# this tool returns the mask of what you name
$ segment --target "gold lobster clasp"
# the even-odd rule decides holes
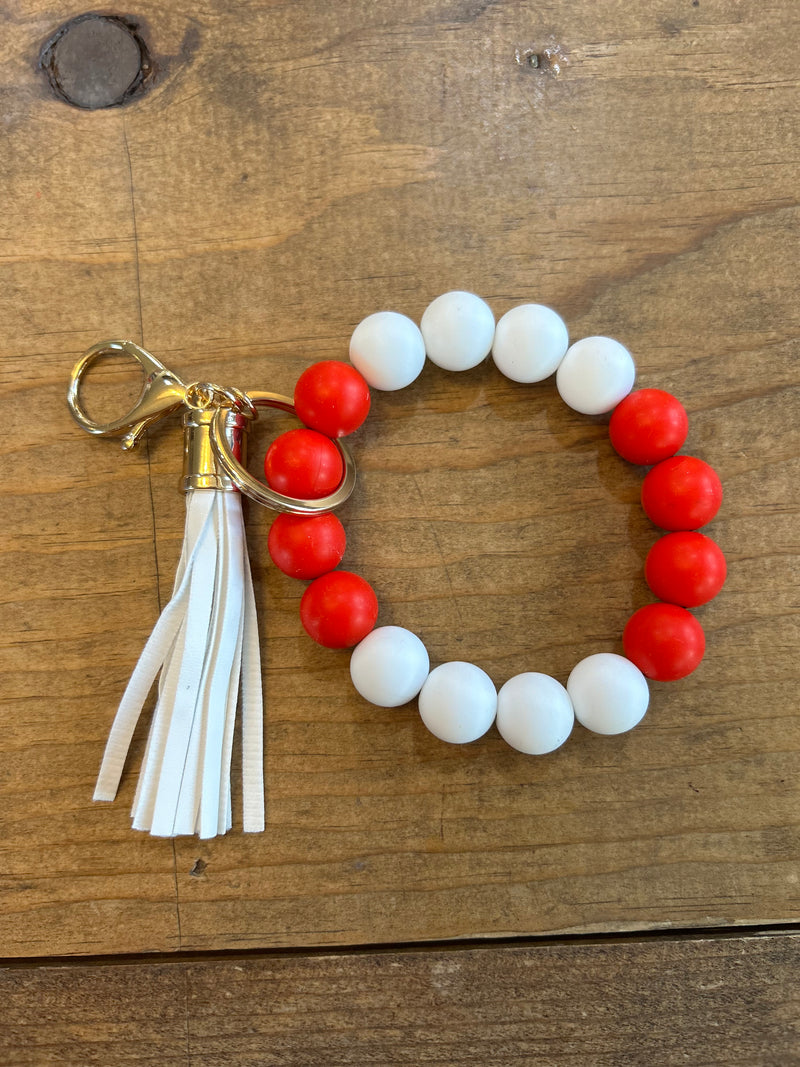
[[[73,417],[84,430],[96,436],[122,436],[122,449],[129,450],[134,448],[143,434],[152,423],[185,405],[187,386],[181,379],[140,346],[129,340],[112,340],[96,344],[85,353],[73,368],[70,378],[67,400]],[[140,396],[129,412],[118,419],[105,423],[98,423],[89,417],[81,404],[80,391],[83,379],[93,363],[102,358],[111,355],[130,356],[141,365],[144,375]]]

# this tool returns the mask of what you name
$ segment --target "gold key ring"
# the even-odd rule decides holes
[[[334,492],[324,497],[313,499],[293,498],[277,492],[254,478],[238,461],[231,448],[225,432],[225,408],[218,408],[211,425],[211,442],[220,464],[239,491],[261,505],[277,511],[303,515],[321,514],[333,511],[346,501],[352,493],[356,483],[356,466],[348,447],[339,439],[332,439],[344,461],[344,475],[340,484]],[[245,395],[255,408],[268,407],[296,414],[292,400],[282,395],[260,391],[248,391]]]

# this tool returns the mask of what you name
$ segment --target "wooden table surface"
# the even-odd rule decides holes
[[[800,876],[798,601],[798,9],[793,0],[541,0],[411,0],[407,3],[143,0],[125,14],[153,57],[141,87],[120,106],[83,110],[56,97],[38,61],[42,47],[77,9],[61,1],[1,4],[2,180],[0,338],[4,390],[0,778],[0,1061],[4,1064],[800,1064],[797,985]],[[639,384],[675,391],[691,416],[686,451],[712,463],[724,481],[725,504],[709,529],[730,562],[725,592],[698,612],[709,646],[699,670],[679,683],[652,683],[649,714],[633,733],[607,738],[578,729],[559,752],[539,759],[513,752],[494,730],[471,746],[447,746],[425,731],[413,705],[387,711],[366,704],[350,686],[347,654],[314,646],[297,618],[303,586],[274,570],[265,551],[272,514],[252,504],[246,517],[260,619],[265,705],[267,831],[207,840],[159,840],[130,830],[129,812],[149,723],[141,723],[116,803],[93,804],[92,787],[116,703],[171,586],[183,531],[179,421],[159,423],[136,453],[84,434],[69,417],[64,394],[74,360],[99,339],[130,336],[184,377],[291,394],[299,372],[318,358],[346,358],[351,330],[368,313],[391,308],[418,320],[431,298],[456,287],[482,294],[498,316],[523,301],[555,306],[575,337],[607,333],[635,354]],[[374,584],[384,622],[419,632],[435,663],[461,658],[480,664],[498,685],[525,669],[565,677],[590,652],[619,651],[626,618],[649,598],[641,563],[658,534],[638,505],[643,470],[626,464],[609,447],[606,419],[568,410],[550,380],[529,387],[504,380],[490,360],[459,375],[430,366],[403,392],[373,394],[372,414],[353,439],[360,484],[341,514],[349,535],[345,564]],[[105,402],[136,393],[131,368],[110,368]],[[278,421],[265,420],[251,469]]]

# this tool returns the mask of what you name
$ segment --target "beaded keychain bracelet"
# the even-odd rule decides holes
[[[675,455],[688,434],[687,413],[673,395],[650,388],[631,393],[636,371],[629,351],[610,337],[587,337],[569,347],[566,325],[553,310],[529,303],[511,310],[496,324],[490,307],[474,294],[457,291],[441,295],[425,310],[420,327],[396,311],[371,314],[356,327],[350,342],[350,364],[333,360],[314,364],[300,376],[292,398],[201,382],[188,383],[131,340],[101,342],[88,350],[73,368],[66,401],[81,429],[96,437],[119,437],[128,452],[159,419],[181,411],[184,430],[184,464],[180,485],[186,496],[186,528],[172,595],[156,622],[123,693],[108,736],[93,798],[113,801],[147,696],[158,678],[157,695],[132,808],[133,827],[160,837],[196,833],[205,839],[226,832],[232,825],[230,770],[237,713],[241,716],[242,828],[253,833],[265,828],[261,668],[256,606],[243,521],[242,496],[280,512],[268,534],[271,558],[284,573],[310,582],[299,603],[305,630],[322,646],[353,649],[349,667],[356,690],[375,706],[398,707],[418,697],[421,717],[431,732],[446,742],[467,743],[483,735],[495,721],[504,740],[523,753],[544,754],[563,744],[577,719],[588,729],[604,734],[623,733],[639,723],[649,704],[648,679],[677,680],[700,663],[706,645],[702,627],[687,609],[705,603],[719,592],[727,572],[721,549],[697,530],[715,516],[723,496],[718,476],[702,459]],[[491,352],[498,368],[513,381],[534,383],[555,372],[558,391],[570,408],[593,415],[612,411],[609,428],[612,445],[627,461],[652,467],[641,488],[644,512],[667,533],[650,549],[644,577],[659,600],[634,612],[623,632],[624,656],[606,652],[588,656],[574,667],[565,687],[548,675],[532,671],[512,677],[498,692],[489,676],[474,664],[454,660],[430,669],[429,655],[419,636],[399,626],[376,627],[379,603],[370,585],[358,575],[337,568],[345,552],[345,531],[333,511],[348,498],[356,482],[355,464],[342,439],[363,424],[370,408],[370,389],[397,390],[416,380],[427,359],[454,372],[475,367]],[[95,363],[110,356],[133,358],[143,371],[142,392],[129,411],[108,422],[97,422],[84,408],[82,385]],[[296,414],[306,426],[276,437],[265,458],[266,486],[245,467],[247,431],[263,406]]]
[[[309,636],[327,648],[353,648],[349,673],[360,696],[380,707],[399,707],[417,697],[421,720],[435,736],[449,743],[471,743],[494,724],[510,746],[526,754],[545,754],[558,748],[568,737],[576,720],[593,732],[609,735],[630,731],[644,717],[649,701],[648,679],[670,681],[685,677],[699,665],[705,650],[704,629],[688,609],[711,601],[726,580],[726,560],[718,545],[698,530],[716,516],[723,490],[716,472],[700,458],[676,455],[689,433],[687,412],[674,396],[657,388],[633,391],[635,363],[625,346],[608,337],[586,337],[569,346],[567,328],[560,316],[543,305],[525,304],[508,311],[497,323],[488,304],[472,293],[454,290],[437,298],[425,309],[419,328],[410,318],[389,310],[370,315],[357,326],[350,341],[350,364],[330,359],[310,366],[297,380],[293,408],[305,427],[282,434],[270,445],[265,458],[266,483],[278,494],[323,503],[344,478],[342,453],[334,441],[353,432],[367,419],[371,388],[384,391],[403,389],[418,377],[427,358],[441,368],[458,372],[477,366],[490,352],[499,370],[512,381],[533,384],[555,373],[558,392],[569,407],[588,416],[612,412],[608,431],[613,448],[630,463],[652,467],[643,480],[641,499],[645,514],[666,533],[652,546],[645,563],[645,579],[658,600],[635,611],[622,633],[624,656],[606,652],[587,656],[573,668],[565,686],[545,673],[527,672],[511,677],[498,692],[488,674],[472,663],[452,660],[432,669],[423,640],[409,630],[393,625],[376,628],[379,604],[371,586],[360,576],[337,568],[345,553],[345,528],[332,512],[296,514],[291,507],[274,519],[268,541],[271,559],[286,575],[311,581],[300,601],[300,619]]]

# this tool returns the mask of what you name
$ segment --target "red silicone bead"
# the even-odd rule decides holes
[[[297,381],[294,392],[294,404],[297,415],[306,425],[332,438],[344,436],[354,432],[366,419],[370,406],[370,395],[368,383],[352,365],[339,361],[330,360],[317,363],[306,369]]]
[[[709,601],[719,593],[725,581],[727,571],[725,555],[714,541],[701,533],[687,531],[670,533],[660,538],[652,547],[645,562],[645,578],[652,591],[659,599],[686,607],[696,607]]]
[[[317,499],[334,492],[342,480],[344,472],[344,463],[337,447],[329,438],[311,429],[301,428],[286,432],[274,440],[265,454],[265,474],[268,485],[276,491],[296,499]]]
[[[630,394],[621,401],[613,411],[609,425],[609,434],[612,445],[622,457],[632,463],[646,465],[655,464],[675,454],[685,441],[688,431],[688,416],[683,406],[677,398],[665,391],[657,389],[641,389]]]
[[[661,681],[670,681],[682,678],[692,672],[701,662],[705,649],[705,635],[700,623],[684,608],[673,604],[657,603],[643,606],[630,617],[623,634],[623,645],[625,656],[630,660],[649,678]]]
[[[333,571],[317,578],[304,592],[300,605],[300,615],[302,624],[306,631],[317,643],[329,648],[347,648],[356,645],[374,628],[378,613],[378,601],[372,588],[361,576],[345,571]]]
[[[338,518],[332,514],[307,515],[278,514],[271,526],[268,539],[268,550],[275,565],[285,574],[298,579],[313,579],[334,569],[340,563],[346,549],[346,536],[344,528]]]
[[[709,522],[716,514],[722,502],[722,488],[718,474],[707,464],[698,458],[687,456],[677,456],[662,461],[652,468],[645,477],[642,486],[642,507],[651,521],[661,528],[672,531],[695,530]]]

